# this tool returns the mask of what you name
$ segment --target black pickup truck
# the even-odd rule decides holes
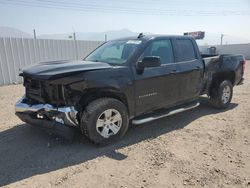
[[[187,36],[164,36],[159,35],[147,36],[141,34],[137,37],[124,38],[106,42],[91,53],[83,61],[57,61],[40,63],[23,70],[19,76],[23,76],[24,84],[26,91],[24,96],[16,104],[16,114],[22,121],[38,126],[62,136],[73,128],[77,128],[91,140],[95,143],[104,143],[116,140],[124,136],[130,124],[139,124],[148,122],[199,106],[199,96],[205,94],[209,97],[212,105],[217,108],[226,108],[230,103],[233,93],[233,86],[241,84],[243,80],[244,69],[246,61],[242,55],[201,55],[194,39]]]

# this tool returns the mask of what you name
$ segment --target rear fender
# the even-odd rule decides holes
[[[232,84],[233,85],[235,85],[235,72],[233,71],[226,71],[222,72],[219,72],[212,75],[212,79],[209,89],[209,94],[210,96],[211,92],[213,89],[218,87],[221,82],[225,80],[229,80]]]

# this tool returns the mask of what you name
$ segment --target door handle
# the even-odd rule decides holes
[[[171,74],[175,74],[179,72],[175,69],[174,69],[169,73]]]
[[[200,66],[196,66],[195,70],[196,69],[201,69],[201,67]]]

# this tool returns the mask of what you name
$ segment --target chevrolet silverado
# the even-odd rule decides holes
[[[141,124],[197,107],[199,103],[199,96],[206,94],[214,107],[219,108],[226,108],[232,99],[233,91],[233,86],[241,84],[243,80],[244,69],[246,62],[243,55],[224,54],[220,55],[201,55],[195,40],[187,36],[171,36],[157,35],[147,36],[140,34],[139,36],[119,39],[107,42],[96,49],[83,60],[79,61],[64,61],[42,62],[23,70],[20,75],[24,79],[25,95],[16,104],[16,115],[23,121],[43,128],[64,137],[66,132],[75,128],[95,143],[103,143],[112,142],[124,136],[130,124]]]

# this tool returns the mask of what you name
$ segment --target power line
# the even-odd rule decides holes
[[[80,10],[84,9],[85,11],[89,11],[89,10],[93,11],[101,9],[103,11],[111,11],[129,13],[134,13],[139,14],[137,13],[146,14],[163,14],[174,15],[178,14],[178,11],[170,10],[154,10],[153,8],[150,13],[149,10],[141,9],[143,10],[141,11],[136,10],[138,9],[122,9],[119,7],[108,7],[92,5],[86,5],[80,4],[83,6],[66,6],[63,4],[59,4],[55,2],[51,1],[46,1],[48,2],[52,2],[55,4],[43,3],[45,2],[41,3],[37,2],[36,3],[32,2],[32,3],[27,1],[23,1],[7,0],[7,2],[15,2],[15,4],[22,5],[37,7],[52,8],[60,8],[72,10]],[[249,14],[250,12],[250,11],[245,12],[233,11],[225,11],[224,10],[223,15],[230,15],[234,14],[234,15],[238,14],[239,15],[243,13],[245,14]],[[191,11],[199,15],[209,15],[216,14],[216,12],[212,12],[196,11],[198,12]],[[190,11],[184,10],[182,10],[182,14],[187,15],[191,14],[190,13]]]
[[[127,7],[127,8],[123,6],[117,6],[103,5],[90,3],[78,3],[74,2],[70,3],[66,2],[61,2],[55,1],[57,2],[50,0],[33,0],[35,1],[44,3],[49,3],[51,5],[62,6],[75,7],[80,8],[78,7],[87,8],[95,8],[115,10],[134,11],[141,11],[143,12],[148,11],[152,11],[150,12],[156,11],[160,13],[165,12],[176,12],[173,10],[160,9],[150,8],[146,8],[140,9],[132,7]],[[125,1],[121,1],[119,2],[127,3],[127,0]]]
[[[157,12],[161,13],[161,11],[168,12],[175,12],[172,10],[167,10],[149,9],[143,9],[142,11],[138,9],[130,8],[117,7],[109,6],[103,6],[91,4],[73,3],[61,3],[50,1],[46,1],[35,0],[40,2],[33,2],[22,0],[5,0],[5,2],[12,3],[16,3],[28,5],[49,6],[59,8],[59,7],[64,8],[71,8],[82,9],[80,8],[87,9],[93,9],[102,10],[121,11],[133,11],[142,12],[149,11],[153,12],[154,11],[159,11]]]
[[[140,14],[144,14],[144,12],[138,12],[140,11],[134,12],[133,12],[125,10],[115,10],[105,9],[103,8],[101,9],[89,7],[85,9],[81,8],[68,7],[62,6],[61,7],[46,5],[36,4],[18,3],[12,4],[14,3],[4,2],[0,2],[0,4],[13,5],[17,5],[29,7],[42,8],[54,9],[63,10],[78,11],[83,13],[86,12],[104,13],[125,13]],[[151,13],[157,15],[162,14],[160,13]],[[150,15],[149,13],[148,15]]]
[[[74,6],[81,7],[90,7],[110,9],[121,10],[137,11],[139,10],[138,8],[128,7],[128,8],[113,6],[109,6],[111,5],[105,6],[101,5],[93,3],[93,2],[89,4],[90,3],[86,3],[68,2],[61,1],[45,0],[33,0],[35,1],[45,3],[50,3],[51,5],[55,5],[59,6],[66,5],[70,7],[76,7]],[[163,13],[167,12],[174,13],[178,11],[174,10],[158,9],[153,8],[147,9],[149,8],[142,8],[144,9],[139,9],[144,12],[147,11],[147,12],[149,11],[151,12],[156,11],[159,13]],[[215,11],[203,11],[185,10],[180,10],[187,13],[188,12],[196,12],[199,14],[203,14],[201,13],[208,14],[214,14],[217,12]],[[224,11],[224,13],[233,14],[241,13],[244,11],[235,11],[229,10],[231,11]],[[127,3],[128,0],[124,1],[120,1],[120,2]],[[116,2],[117,0],[113,1]],[[150,1],[153,2],[153,1],[154,0]],[[249,13],[250,11],[250,10],[248,11]],[[154,4],[156,4],[155,2]],[[26,1],[27,3],[27,0]]]
[[[82,3],[75,3],[59,2],[55,2],[51,0],[43,0],[45,1],[37,0],[33,1],[17,0],[2,0],[4,1],[0,1],[0,3],[5,4],[14,5],[18,5],[32,7],[42,8],[59,9],[63,10],[80,11],[80,12],[84,11],[88,12],[109,13],[122,13],[133,14],[154,15],[167,15],[171,16],[175,15],[194,16],[198,15],[199,16],[219,16],[217,15],[225,16],[236,15],[234,16],[241,15],[250,15],[250,10],[240,11],[225,10],[220,12],[214,11],[200,11],[186,10],[182,10],[176,11],[178,10],[150,9],[145,9],[127,8],[121,7],[107,6]]]

